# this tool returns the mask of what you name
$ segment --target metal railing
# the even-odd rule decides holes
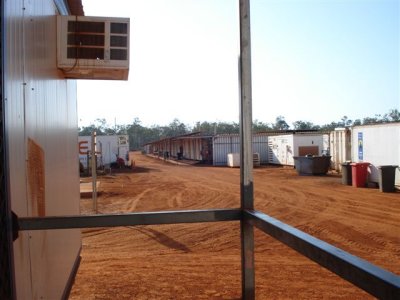
[[[122,214],[89,215],[81,216],[70,216],[18,218],[18,230],[41,230],[125,226],[150,225],[186,223],[220,222],[229,221],[241,221],[252,229],[254,226],[303,255],[377,298],[384,299],[400,299],[400,276],[396,275],[314,237],[267,215],[261,212],[253,210],[231,209],[217,209],[213,210],[196,210],[174,211],[146,212]],[[242,295],[244,299],[255,299],[255,285],[252,278],[245,278],[246,274],[242,273],[243,277],[242,282],[247,281]],[[248,273],[254,273],[250,265]],[[254,252],[249,254],[254,255]]]

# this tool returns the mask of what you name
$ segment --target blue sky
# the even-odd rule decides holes
[[[278,115],[284,116],[289,125],[298,119],[321,125],[339,120],[345,115],[354,120],[385,113],[394,108],[400,109],[400,3],[396,0],[251,0],[253,107],[253,118],[265,122],[273,122]],[[238,82],[237,65],[239,50],[238,0],[113,0],[111,6],[109,1],[97,0],[82,0],[86,16],[115,16],[131,18],[131,52],[129,81],[78,81],[78,112],[81,125],[87,125],[97,118],[106,118],[109,123],[127,124],[137,117],[146,125],[170,123],[175,117],[189,126],[198,121],[238,121]]]

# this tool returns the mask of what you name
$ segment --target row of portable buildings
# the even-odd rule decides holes
[[[400,123],[386,123],[373,125],[355,126],[351,128],[339,128],[331,132],[308,131],[272,131],[253,134],[253,152],[258,154],[261,164],[273,164],[294,166],[294,157],[309,155],[331,155],[331,168],[341,172],[342,163],[350,161],[355,162],[367,162],[371,163],[369,181],[378,182],[378,167],[382,165],[400,165]],[[205,135],[200,132],[158,140],[144,145],[144,153],[170,158],[194,160],[216,166],[226,166],[228,161],[228,153],[240,153],[240,138],[238,134],[227,134]],[[396,184],[400,184],[400,171],[396,170]]]
[[[145,153],[170,158],[195,160],[216,166],[226,166],[228,160],[227,155],[230,153],[240,153],[240,138],[239,134],[227,134],[205,135],[200,132],[168,138],[152,142],[144,145],[144,149]],[[293,156],[304,155],[319,155],[326,154],[329,150],[329,134],[315,131],[273,131],[253,134],[253,152],[259,155],[261,164],[273,164],[294,165]]]

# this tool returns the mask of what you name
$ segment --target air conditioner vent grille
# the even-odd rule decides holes
[[[67,58],[72,59],[104,59],[104,48],[95,48],[75,47],[68,47],[67,52]]]
[[[74,32],[78,33],[80,32],[101,33],[105,33],[105,23],[103,22],[83,21],[68,21],[68,32]]]
[[[104,35],[92,35],[82,34],[72,33],[68,33],[68,38],[67,42],[70,47],[70,45],[75,46],[103,46],[104,48],[105,43],[105,39]]]
[[[125,36],[119,36],[111,35],[110,40],[110,46],[113,47],[127,47],[127,37]]]
[[[116,23],[112,22],[111,25],[111,33],[122,34],[127,34],[128,32],[128,28],[126,23]]]
[[[127,51],[123,49],[111,49],[110,52],[110,59],[113,60],[126,60],[127,58]]]
[[[81,16],[58,16],[58,54],[57,63],[59,68],[62,69],[66,78],[122,79],[126,80],[129,70],[129,29],[130,20],[126,18],[93,17]]]

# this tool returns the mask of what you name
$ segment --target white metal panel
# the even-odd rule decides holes
[[[327,151],[328,147],[328,139],[322,134],[291,134],[271,136],[268,138],[269,156],[269,163],[275,164],[290,165],[294,165],[294,161],[293,157],[299,155],[299,147],[306,146],[318,146],[319,154],[322,154],[323,150]]]
[[[320,154],[329,153],[330,147],[330,135],[328,134],[323,134],[322,137],[323,140],[322,145],[323,143],[322,149],[322,153]]]
[[[5,1],[5,11],[7,24],[6,55],[7,66],[5,86],[7,101],[7,110],[6,125],[8,138],[10,169],[10,192],[12,209],[20,216],[35,216],[37,212],[32,203],[35,199],[26,187],[30,179],[25,159],[30,159],[27,154],[27,142],[28,138],[34,141],[44,153],[44,206],[46,215],[70,215],[79,214],[79,192],[78,159],[76,155],[77,129],[76,83],[72,81],[59,80],[59,72],[56,66],[56,19],[55,15],[56,9],[52,0],[35,1],[31,0],[23,1]],[[79,230],[64,230],[60,231],[43,231],[23,233],[14,244],[14,258],[18,299],[60,299],[80,249],[81,243]]]
[[[26,197],[27,192],[26,187],[26,180],[25,159],[26,155],[24,123],[24,100],[23,95],[24,91],[23,70],[23,32],[22,28],[23,24],[23,0],[5,1],[5,5],[6,39],[6,60],[5,79],[6,117],[5,124],[7,132],[7,139],[9,158],[9,168],[10,186],[11,208],[18,216],[28,216],[28,211]],[[22,232],[14,243],[14,263],[17,295],[18,299],[32,299],[32,291],[30,271],[29,237],[27,232]]]
[[[268,141],[269,153],[269,163],[275,164],[290,165],[294,165],[293,154],[293,135],[289,134],[287,135],[273,136],[269,137]]]
[[[299,155],[299,147],[308,146],[318,146],[319,152],[318,154],[321,155],[323,154],[324,146],[324,139],[322,134],[294,134],[293,137],[294,157]]]
[[[330,132],[330,149],[329,147],[333,168],[337,171],[341,171],[341,164],[347,161],[351,161],[351,131],[348,129],[338,129]]]
[[[379,175],[378,166],[383,165],[396,165],[400,166],[400,123],[390,123],[388,124],[383,124],[364,126],[357,126],[352,128],[352,160],[356,162],[362,161],[371,163],[369,170],[369,180],[373,182],[379,182]],[[396,174],[396,180],[395,178],[396,185],[400,185],[400,173],[398,168]]]

